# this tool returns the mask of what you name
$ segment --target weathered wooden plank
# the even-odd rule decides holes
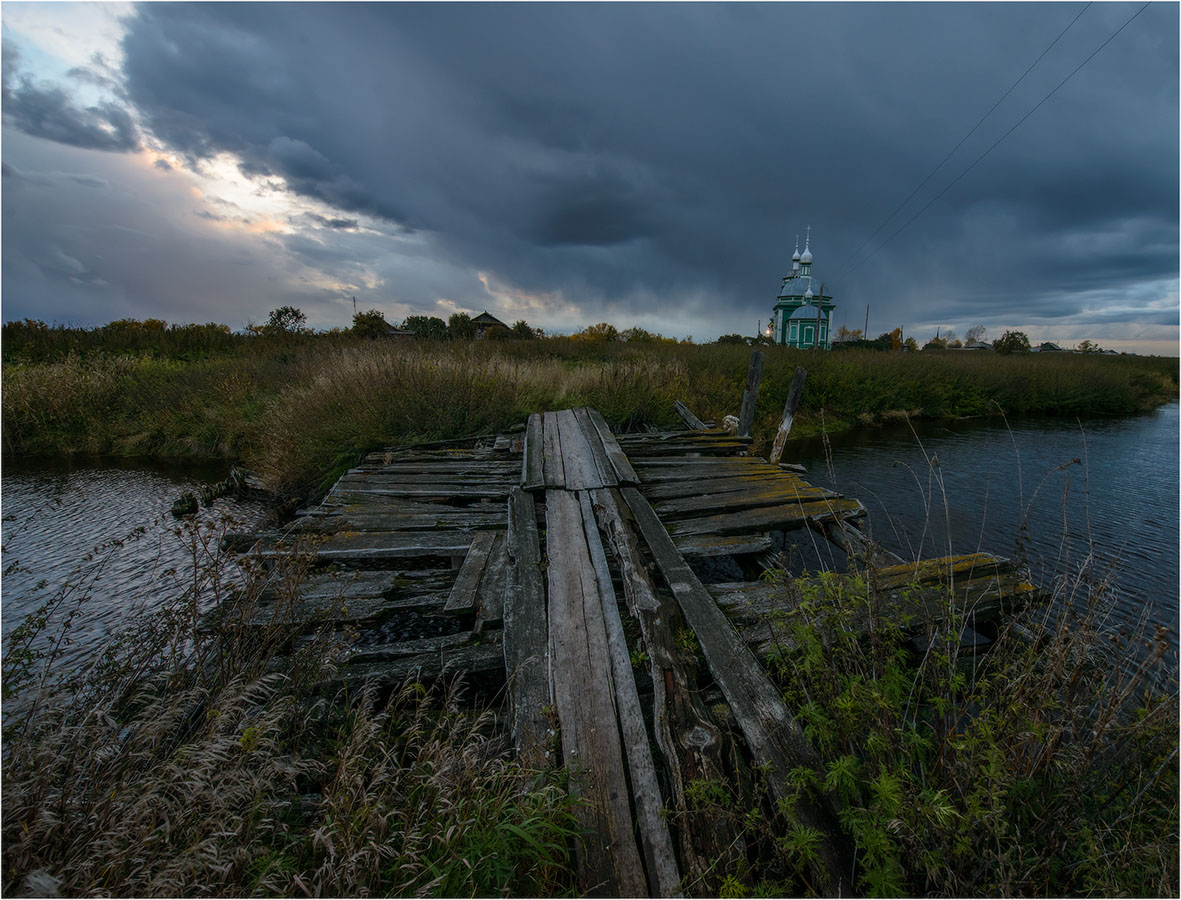
[[[544,456],[542,418],[541,414],[533,413],[528,418],[522,464],[521,478],[522,484],[526,490],[538,490],[544,487],[543,456]]]
[[[774,542],[769,534],[749,535],[706,535],[690,535],[673,538],[677,548],[685,558],[698,558],[759,553],[770,549]]]
[[[565,487],[569,490],[583,490],[602,487],[604,483],[595,461],[593,452],[572,410],[567,409],[554,413],[547,413],[547,421],[552,415],[556,418],[560,438]]]
[[[482,531],[475,534],[459,571],[445,607],[445,613],[454,614],[474,612],[477,591],[497,535],[491,531]]]
[[[699,457],[678,455],[647,456],[634,462],[635,469],[642,474],[656,474],[665,470],[675,470],[686,467],[710,467],[733,468],[753,467],[768,468],[769,464],[761,458],[752,456],[732,457]]]
[[[751,751],[755,764],[767,767],[769,783],[778,800],[792,808],[800,824],[817,829],[822,836],[817,848],[819,864],[813,867],[813,886],[819,894],[831,896],[850,892],[846,873],[850,870],[833,837],[830,816],[807,799],[793,797],[785,776],[798,765],[819,766],[819,759],[797,723],[784,706],[778,692],[759,663],[675,547],[672,539],[644,497],[635,488],[627,488],[622,493],[664,578],[676,598],[687,623],[693,629],[711,673],[726,698]]]
[[[763,351],[754,350],[751,354],[739,418],[738,435],[744,437],[750,436],[752,428],[764,357]]]
[[[587,835],[578,852],[579,890],[610,896],[638,897],[647,892],[639,853],[634,840],[607,647],[607,640],[597,579],[590,559],[578,500],[568,491],[548,491],[546,501],[548,612],[552,659],[563,663],[550,666],[551,685],[560,722],[563,755],[570,772],[570,790],[587,801],[577,807],[576,814]]]
[[[532,494],[516,488],[508,500],[508,530],[506,544],[509,559],[503,609],[504,631],[504,664],[508,677],[511,730],[519,756],[527,765],[546,766],[549,762],[549,723],[543,711],[550,701],[549,684],[549,644],[546,605],[535,505]]]
[[[700,485],[697,496],[681,496],[657,501],[652,497],[657,512],[664,520],[746,509],[790,502],[809,503],[833,498],[831,492],[816,488],[802,488],[790,483],[784,483],[778,480],[746,484],[736,489],[713,491],[710,486]]]
[[[617,483],[622,484],[636,484],[640,482],[628,457],[623,450],[617,438],[599,412],[594,409],[588,408],[588,415],[598,435],[604,450],[615,472]]]
[[[725,476],[714,478],[682,479],[664,481],[644,484],[643,491],[648,499],[653,502],[671,500],[708,494],[720,494],[755,490],[788,489],[792,487],[802,491],[813,490],[812,486],[779,474],[769,473],[759,473],[743,476]]]
[[[583,436],[593,455],[601,486],[607,487],[619,485],[619,478],[607,454],[601,437],[590,415],[589,408],[581,407],[573,410],[574,415]]]
[[[466,644],[457,648],[374,662],[359,662],[343,666],[336,678],[336,682],[354,686],[369,684],[380,686],[398,685],[411,678],[425,684],[433,683],[442,675],[462,673],[469,677],[485,677],[503,675],[503,652],[497,632],[482,635],[481,642]]]
[[[720,817],[688,817],[687,785],[695,781],[725,781],[721,735],[681,661],[673,637],[679,617],[675,604],[657,594],[645,566],[634,532],[626,520],[625,506],[617,490],[594,491],[594,511],[609,539],[621,572],[621,579],[629,609],[638,620],[648,656],[653,689],[653,731],[672,787],[671,808],[681,823],[678,835],[686,872],[695,882],[712,866],[724,864],[737,845],[732,824]]]
[[[350,654],[346,660],[346,664],[355,665],[377,662],[382,662],[429,653],[439,653],[460,648],[473,643],[474,639],[470,632],[465,631],[446,635],[441,635],[385,644],[367,646]]]
[[[355,489],[359,487],[413,484],[467,485],[515,485],[520,482],[517,471],[496,474],[482,473],[436,473],[390,472],[380,471],[345,474],[336,483],[346,489]]]
[[[328,515],[303,517],[294,524],[295,529],[302,532],[325,533],[344,531],[396,530],[405,532],[440,528],[472,531],[504,528],[503,512],[473,512],[453,507],[448,512],[419,514],[368,512],[339,512]]]
[[[507,553],[504,533],[497,533],[477,592],[477,603],[478,611],[473,631],[477,634],[502,622],[507,578]]]
[[[365,622],[393,612],[441,612],[447,596],[446,592],[410,594],[391,599],[382,596],[334,597],[311,599],[300,597],[272,602],[259,602],[248,624],[257,627],[277,625],[305,629],[329,621],[340,624]]]
[[[326,502],[330,499],[336,502],[356,502],[356,498],[367,495],[409,498],[417,497],[450,498],[475,498],[504,499],[513,485],[507,482],[499,484],[463,484],[431,483],[365,486],[350,484],[336,486],[330,491]]]
[[[559,418],[556,412],[548,412],[543,415],[543,479],[545,488],[557,489],[564,488],[565,482],[563,451],[560,439]]]
[[[336,560],[355,559],[360,560],[415,557],[460,556],[467,552],[473,537],[472,532],[447,531],[402,532],[363,532],[335,535],[317,546],[312,551],[317,558]],[[263,559],[288,554],[292,549],[291,545],[280,544],[256,552]]]
[[[580,492],[578,496],[590,559],[597,581],[601,612],[605,628],[612,681],[615,693],[615,706],[624,749],[635,813],[651,896],[672,897],[679,889],[680,877],[669,831],[662,811],[664,806],[630,661],[629,652],[606,558],[588,492]]]
[[[515,461],[462,459],[409,462],[402,461],[387,463],[368,463],[349,469],[345,474],[365,474],[385,472],[392,473],[415,473],[446,476],[455,475],[475,475],[512,476],[520,472],[520,466]]]
[[[703,534],[732,534],[801,527],[813,520],[843,516],[860,517],[866,513],[859,501],[848,499],[826,499],[812,502],[789,502],[763,507],[758,507],[738,512],[709,515],[670,523],[669,528],[674,535]]]
[[[649,454],[663,456],[670,454],[697,454],[703,456],[732,456],[747,452],[750,444],[733,439],[726,441],[713,441],[700,443],[688,442],[662,442],[658,444],[631,444],[625,445],[629,459],[641,459]]]
[[[790,433],[806,377],[806,370],[802,367],[796,367],[786,401],[780,425],[778,429],[768,461],[773,464],[779,463],[787,439]]]
[[[617,435],[617,439],[621,445],[629,449],[635,446],[650,445],[659,446],[667,444],[685,444],[705,446],[714,443],[739,443],[745,446],[754,442],[752,437],[734,435],[722,430],[711,430],[704,432],[691,432],[681,431],[628,433]]]
[[[679,401],[674,401],[674,407],[681,418],[689,429],[697,431],[705,431],[706,427],[705,423],[692,413],[685,403]]]

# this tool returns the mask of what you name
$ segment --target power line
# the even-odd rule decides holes
[[[918,218],[990,153],[1050,98],[1150,5],[1151,0],[1144,4],[1065,78],[967,167],[951,182],[908,220],[896,230],[872,252],[850,268],[850,272],[854,271],[874,256],[894,238]]]
[[[984,122],[1070,29],[1093,3],[1089,1],[1070,22],[977,122],[909,194],[877,227],[846,260],[854,260],[861,251],[902,208],[920,191],[951,157],[979,128]],[[842,272],[847,267],[848,261],[838,267],[835,274]]]

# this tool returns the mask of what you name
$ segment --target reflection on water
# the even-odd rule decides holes
[[[869,525],[876,540],[907,559],[979,550],[1027,560],[1035,581],[1048,587],[1059,574],[1079,572],[1093,561],[1097,574],[1113,574],[1119,612],[1127,624],[1145,619],[1169,627],[1176,646],[1179,572],[1178,403],[1173,403],[1149,414],[1132,418],[1074,421],[1042,419],[1005,424],[994,420],[941,423],[876,429],[832,437],[830,455],[819,438],[792,442],[783,459],[807,465],[810,479],[862,500],[870,512]]]
[[[222,468],[175,470],[89,463],[79,465],[5,464],[2,478],[3,540],[2,628],[6,646],[9,633],[44,602],[64,590],[71,590],[62,612],[81,596],[87,598],[70,631],[71,642],[64,655],[68,661],[78,660],[163,596],[180,596],[185,570],[192,571],[192,549],[169,510],[182,491],[197,491],[202,483],[222,480],[226,473]],[[228,517],[248,530],[266,515],[265,504],[221,498],[198,516],[206,524]]]

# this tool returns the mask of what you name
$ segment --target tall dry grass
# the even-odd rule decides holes
[[[345,644],[327,627],[297,644],[295,624],[285,618],[311,559],[298,553],[272,570],[237,570],[219,550],[219,534],[194,526],[192,588],[171,599],[80,670],[54,671],[57,621],[35,623],[24,656],[6,653],[2,823],[3,893],[12,896],[297,896],[558,894],[568,890],[575,827],[569,801],[555,774],[533,772],[514,762],[490,710],[471,710],[456,683],[428,692],[412,684],[390,697],[350,696],[330,687]],[[264,603],[273,614],[264,628],[251,624]],[[212,603],[219,615],[202,615]]]

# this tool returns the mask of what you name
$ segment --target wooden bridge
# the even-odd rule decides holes
[[[783,533],[810,535],[851,572],[872,560],[881,596],[901,604],[899,588],[919,582],[945,597],[948,581],[988,619],[1006,599],[1032,592],[1005,561],[980,554],[908,565],[872,545],[857,527],[866,511],[858,501],[806,482],[800,469],[747,455],[751,439],[708,428],[684,411],[696,428],[676,432],[614,435],[596,410],[583,408],[531,415],[523,428],[465,449],[417,448],[374,453],[340,479],[319,505],[300,513],[293,530],[256,551],[266,555],[288,553],[296,536],[317,535],[314,553],[333,570],[312,574],[300,588],[296,614],[310,623],[330,619],[359,626],[357,646],[341,674],[347,681],[398,682],[459,671],[491,693],[506,687],[507,724],[519,755],[538,768],[566,764],[589,838],[579,850],[580,891],[604,896],[679,896],[714,862],[736,852],[733,825],[693,813],[694,785],[734,782],[757,769],[790,816],[824,834],[813,884],[826,895],[851,892],[831,810],[797,798],[786,786],[787,773],[818,758],[760,661],[792,644],[774,614],[789,602],[787,593],[763,573],[784,568]],[[973,632],[965,640],[987,644],[987,635]]]

